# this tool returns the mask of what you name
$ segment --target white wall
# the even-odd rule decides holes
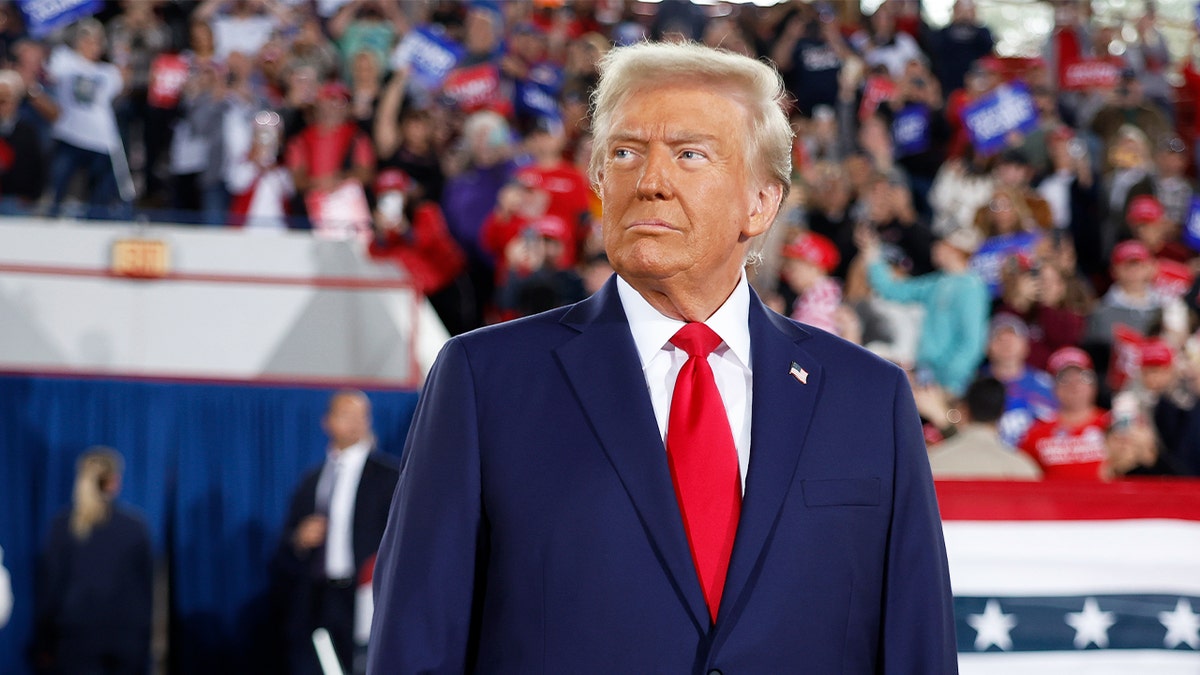
[[[303,232],[255,234],[237,230],[25,219],[0,219],[0,370],[283,381],[355,380],[393,386],[416,386],[447,336],[427,302],[405,285],[406,275],[392,264],[371,262],[357,244],[316,239]],[[170,251],[170,274],[163,279],[139,280],[109,275],[112,242],[131,236],[166,241]]]

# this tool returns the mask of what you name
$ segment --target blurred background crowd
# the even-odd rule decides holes
[[[932,25],[917,1],[733,3],[629,0],[277,0],[131,1],[101,4],[96,15],[35,37],[20,3],[5,3],[0,16],[0,210],[3,214],[188,223],[256,231],[311,230],[318,236],[360,240],[373,256],[401,266],[453,334],[583,299],[611,274],[599,238],[600,204],[585,175],[591,152],[587,112],[598,59],[613,46],[643,40],[697,40],[776,63],[792,95],[794,183],[780,217],[748,272],[753,286],[780,312],[859,343],[910,370],[939,474],[1111,478],[1133,473],[1200,475],[1200,340],[1197,336],[1200,216],[1193,214],[1200,80],[1192,44],[1174,50],[1155,2],[1125,2],[1125,15],[1094,15],[1092,2],[953,2],[944,25]],[[1001,55],[979,12],[986,5],[1037,6],[1053,18],[1037,54]]]

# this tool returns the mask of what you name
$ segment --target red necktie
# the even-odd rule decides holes
[[[715,624],[740,513],[741,488],[737,453],[727,415],[707,357],[721,342],[721,338],[702,322],[687,323],[672,338],[670,342],[690,355],[678,374],[671,402],[666,441],[669,462],[677,498],[697,571],[712,619]]]

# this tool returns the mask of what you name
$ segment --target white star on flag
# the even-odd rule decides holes
[[[1116,622],[1113,612],[1105,612],[1101,611],[1095,598],[1086,598],[1082,612],[1065,614],[1065,622],[1077,631],[1073,642],[1076,648],[1082,649],[1093,643],[1102,648],[1106,648],[1109,642],[1107,632]]]
[[[1174,612],[1158,612],[1159,621],[1167,628],[1167,633],[1164,639],[1164,644],[1167,649],[1172,649],[1185,643],[1194,650],[1200,649],[1200,617],[1193,612],[1189,599],[1178,599]]]
[[[1015,616],[1010,614],[1003,614],[999,602],[994,599],[989,599],[982,614],[973,614],[968,616],[967,623],[977,631],[975,645],[976,651],[985,651],[990,645],[995,645],[1005,651],[1011,650],[1013,646],[1009,632],[1018,624]]]

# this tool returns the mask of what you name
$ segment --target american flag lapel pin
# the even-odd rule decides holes
[[[791,362],[789,374],[802,384],[807,384],[807,381],[809,373],[795,362]]]

